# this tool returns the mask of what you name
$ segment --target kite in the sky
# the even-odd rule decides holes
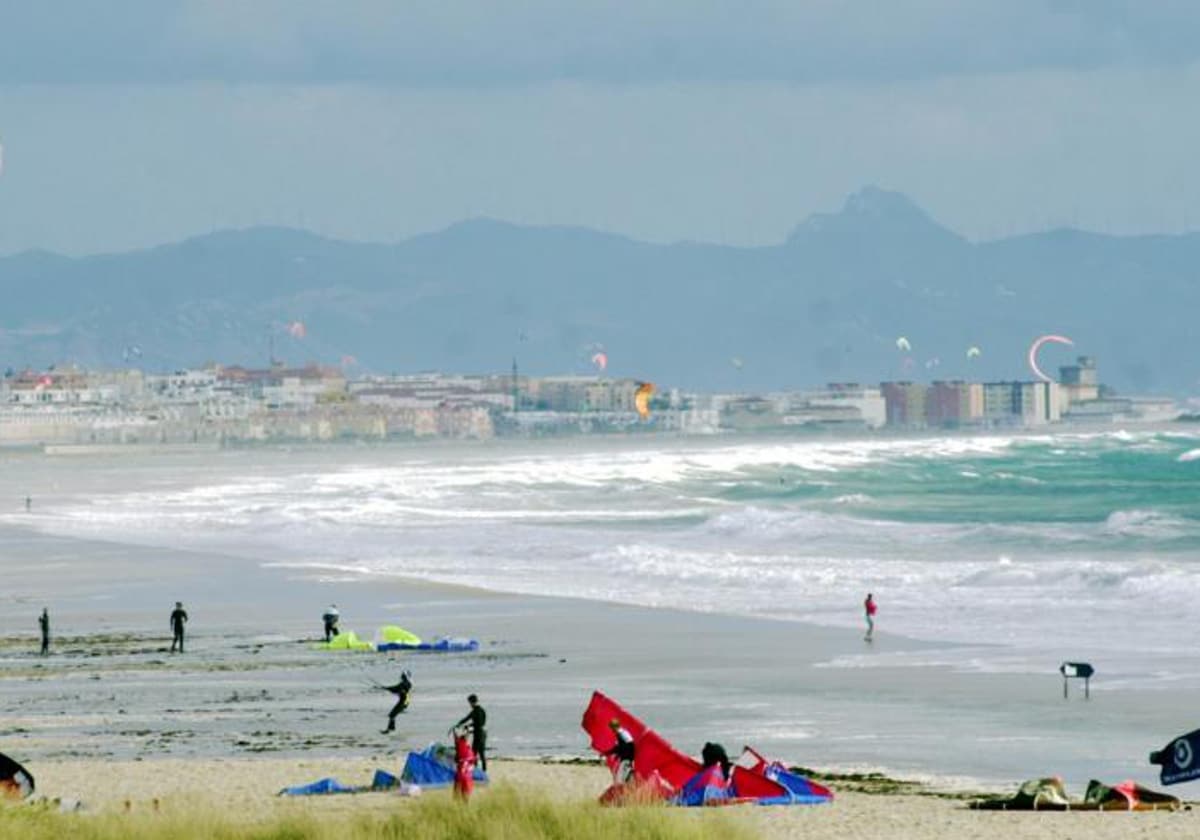
[[[1032,344],[1028,352],[1028,363],[1034,375],[1042,382],[1053,382],[1052,378],[1044,373],[1038,365],[1037,355],[1042,346],[1047,343],[1056,343],[1071,346],[1075,345],[1073,340],[1064,336],[1051,334],[1038,337]]]
[[[650,400],[656,389],[654,384],[649,382],[640,382],[635,392],[634,399],[635,407],[641,419],[645,420],[649,418],[650,414]]]

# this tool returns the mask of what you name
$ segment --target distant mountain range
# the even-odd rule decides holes
[[[778,246],[743,248],[691,243],[656,245],[578,228],[526,227],[481,218],[391,245],[337,242],[298,230],[266,228],[219,232],[143,251],[75,258],[34,251],[0,259],[0,367],[133,364],[153,371],[217,362],[265,365],[271,354],[294,365],[314,361],[373,372],[506,372],[515,357],[524,373],[593,373],[592,356],[601,347],[608,353],[608,373],[699,389],[763,389],[813,386],[827,381],[954,378],[1026,378],[1025,350],[1036,335],[1052,331],[1073,337],[1076,348],[1047,347],[1041,361],[1049,370],[1081,353],[1097,357],[1102,380],[1125,392],[1181,394],[1196,392],[1200,373],[1193,320],[1200,311],[1200,235],[1113,237],[1065,229],[983,243],[971,243],[942,226],[902,194],[869,187],[851,196],[839,213],[813,215]],[[896,346],[901,335],[912,345],[907,353]]]

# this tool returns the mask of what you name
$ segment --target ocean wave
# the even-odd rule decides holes
[[[1044,484],[1042,480],[1035,477],[1004,471],[999,471],[990,476],[996,479],[1007,481],[1012,481],[1027,484]]]
[[[1196,448],[1187,451],[1179,455],[1176,460],[1181,463],[1186,463],[1198,460],[1200,460],[1200,448]]]
[[[901,523],[871,520],[847,515],[802,508],[784,508],[772,509],[754,506],[749,506],[721,512],[705,521],[700,529],[708,535],[736,539],[741,542],[757,540],[776,541],[782,539],[797,539],[816,540],[828,538],[841,538],[874,530],[899,531],[912,528]],[[860,499],[843,501],[843,505],[857,504],[868,500],[865,496]]]
[[[1182,536],[1189,530],[1193,529],[1196,523],[1153,509],[1117,510],[1109,514],[1104,523],[1103,530],[1106,534],[1118,536],[1146,538],[1172,538]]]
[[[873,500],[871,496],[861,493],[851,493],[838,496],[832,499],[831,503],[837,505],[863,505],[870,504]]]

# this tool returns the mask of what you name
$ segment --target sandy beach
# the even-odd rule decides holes
[[[48,795],[81,799],[90,810],[144,813],[156,810],[191,809],[209,804],[222,813],[251,820],[291,814],[335,815],[402,813],[412,802],[389,792],[301,798],[275,796],[281,787],[330,775],[350,784],[366,783],[377,766],[394,767],[394,755],[353,758],[300,758],[154,759],[116,762],[80,761],[51,761],[40,764],[39,786]],[[1200,817],[1196,811],[1140,813],[991,813],[968,810],[963,800],[926,794],[872,794],[836,789],[837,797],[832,805],[785,808],[738,807],[697,812],[686,818],[703,819],[720,815],[764,838],[897,838],[901,840],[935,838],[1019,838],[1125,838],[1188,837],[1200,830]],[[570,802],[591,800],[611,779],[602,767],[539,763],[531,761],[497,761],[492,769],[493,785],[514,785],[523,790]],[[424,796],[450,796],[447,791],[432,791]],[[479,788],[476,797],[489,796],[487,788]]]
[[[0,749],[27,763],[43,796],[81,800],[89,810],[137,809],[210,800],[230,814],[404,808],[403,800],[385,793],[296,800],[278,799],[278,789],[332,775],[349,784],[365,784],[376,767],[398,773],[406,751],[444,738],[446,728],[465,712],[464,694],[476,691],[490,710],[495,754],[494,780],[568,801],[592,801],[608,783],[604,769],[545,760],[589,754],[578,719],[592,689],[601,689],[624,701],[683,749],[697,752],[703,740],[723,739],[733,751],[748,741],[790,763],[837,771],[871,769],[869,765],[829,761],[818,741],[789,734],[772,704],[787,694],[807,716],[832,703],[831,714],[855,713],[854,698],[864,694],[882,715],[890,698],[867,692],[879,673],[819,666],[862,651],[862,639],[842,630],[769,621],[548,598],[506,595],[385,577],[377,579],[275,568],[220,555],[171,555],[154,549],[51,537],[10,527],[0,535],[0,552],[12,586],[0,616]],[[843,788],[832,807],[731,810],[733,818],[766,837],[1073,837],[1188,836],[1193,814],[981,814],[966,810],[961,799],[929,795],[968,787],[950,769],[931,784],[879,795]],[[484,649],[469,655],[330,653],[315,648],[320,608],[332,600],[343,609],[343,626],[369,638],[376,626],[395,622],[429,635],[442,632],[479,637]],[[379,734],[390,699],[368,682],[387,680],[404,667],[413,670],[418,689],[394,736]],[[167,611],[180,598],[193,614],[187,654],[168,654]],[[30,628],[42,602],[53,599],[53,655],[40,658]],[[930,645],[883,634],[876,644],[885,650],[921,652]],[[952,682],[957,692],[996,691],[996,686]],[[917,691],[905,671],[888,692]],[[773,702],[746,703],[747,687]]]

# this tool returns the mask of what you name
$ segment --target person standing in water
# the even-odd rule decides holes
[[[38,620],[41,636],[41,655],[48,655],[50,638],[50,626],[48,614],[48,608],[44,608]]]
[[[171,653],[175,652],[177,646],[180,653],[184,652],[184,631],[185,625],[188,620],[188,615],[182,606],[182,602],[176,601],[175,608],[170,615],[170,624],[173,634],[173,640],[171,648]]]
[[[872,593],[868,593],[864,602],[864,615],[867,627],[866,634],[864,638],[867,641],[873,641],[874,620],[877,610],[876,602],[874,601]]]
[[[478,765],[485,773],[487,769],[485,752],[486,746],[486,725],[487,715],[483,707],[479,704],[477,695],[472,694],[467,697],[470,708],[470,712],[456,724],[455,728],[469,725],[472,737],[472,749],[475,754]]]

